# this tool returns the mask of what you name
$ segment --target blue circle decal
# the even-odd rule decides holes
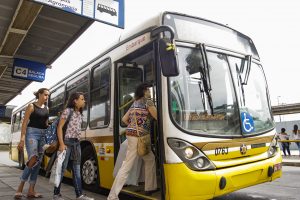
[[[250,133],[255,131],[253,118],[252,117],[249,113],[245,112],[241,112],[242,127],[242,131],[245,133]]]

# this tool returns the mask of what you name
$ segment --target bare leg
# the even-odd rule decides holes
[[[38,160],[37,156],[34,156],[28,161],[27,166],[31,169],[38,161]],[[28,191],[28,194],[34,194],[35,192],[34,190],[35,184],[30,184]]]
[[[23,181],[21,181],[18,187],[17,192],[18,193],[22,193],[24,185],[25,185],[25,182]]]

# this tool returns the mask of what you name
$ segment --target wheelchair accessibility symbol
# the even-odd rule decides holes
[[[249,133],[254,132],[255,128],[254,127],[254,122],[252,117],[249,113],[243,112],[241,114],[242,125],[242,129],[244,133]]]

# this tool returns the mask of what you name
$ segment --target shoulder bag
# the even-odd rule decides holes
[[[59,145],[57,134],[57,127],[59,123],[60,118],[58,117],[46,130],[45,137],[46,141],[46,145],[45,154],[50,157],[51,157],[54,152],[58,149]],[[70,109],[70,112],[63,127],[63,138],[64,138],[66,131],[68,125],[71,117],[73,115],[73,111],[74,110]]]
[[[151,142],[150,134],[144,135],[145,136],[140,136],[138,126],[136,114],[136,110],[134,105],[134,116],[136,125],[136,129],[138,137],[137,150],[137,154],[140,156],[144,156],[148,154],[150,152]]]

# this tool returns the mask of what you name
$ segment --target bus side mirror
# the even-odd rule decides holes
[[[177,60],[176,49],[175,44],[168,38],[160,38],[158,42],[158,50],[160,65],[162,70],[162,74],[167,77],[178,76],[179,74],[178,64]]]

